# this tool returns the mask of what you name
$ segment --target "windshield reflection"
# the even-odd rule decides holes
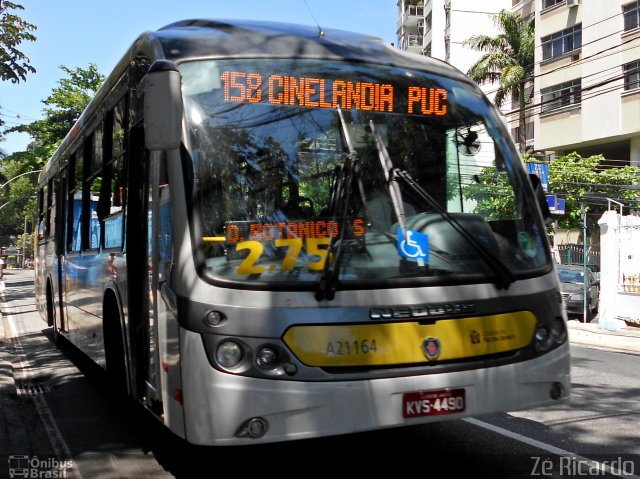
[[[361,282],[400,280],[510,276],[525,273],[548,263],[543,228],[526,194],[512,161],[514,155],[500,136],[504,134],[485,100],[472,87],[426,73],[395,70],[388,67],[309,61],[223,61],[205,60],[181,65],[190,138],[187,145],[194,169],[194,214],[203,232],[202,245],[207,271],[215,278],[255,283],[318,284],[322,281]],[[329,108],[331,95],[319,87],[340,93],[340,80],[357,89],[362,96],[349,110]],[[283,71],[293,72],[289,81],[310,88],[295,98],[285,95]],[[410,181],[400,181],[391,172],[405,172]],[[382,154],[387,155],[393,170],[383,161]],[[315,82],[300,83],[302,78],[319,79]]]

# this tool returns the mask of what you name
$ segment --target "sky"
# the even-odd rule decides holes
[[[101,73],[107,76],[138,36],[145,31],[153,31],[173,22],[190,18],[263,20],[313,25],[319,24],[323,28],[337,28],[376,36],[390,43],[396,43],[397,0],[56,0],[12,0],[25,8],[15,13],[26,21],[37,26],[35,42],[24,42],[18,47],[29,59],[36,72],[28,75],[26,81],[15,84],[0,81],[0,114],[8,127],[42,118],[43,103],[64,75],[60,65],[73,69],[95,63]],[[0,144],[0,149],[8,154],[25,150],[30,138],[25,134],[7,134]]]

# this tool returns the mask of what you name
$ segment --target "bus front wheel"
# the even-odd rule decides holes
[[[103,320],[103,327],[106,365],[106,371],[110,389],[119,397],[126,397],[128,393],[125,355],[122,330],[119,311],[115,299],[107,299],[105,302]]]

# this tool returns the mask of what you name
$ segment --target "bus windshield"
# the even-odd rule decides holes
[[[514,279],[548,264],[543,227],[517,156],[495,111],[474,85],[427,72],[380,65],[316,60],[244,59],[240,60],[202,60],[180,63],[188,135],[186,146],[193,163],[194,221],[202,235],[198,239],[206,273],[214,279],[288,287],[317,283],[330,274],[343,285],[385,281],[469,281],[498,276]]]

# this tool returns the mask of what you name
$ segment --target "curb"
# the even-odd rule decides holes
[[[612,331],[601,328],[596,324],[590,323],[579,323],[569,322],[568,327],[570,344],[574,345],[585,346],[598,349],[628,353],[635,354],[640,354],[640,331],[627,331],[626,329],[619,331]]]

